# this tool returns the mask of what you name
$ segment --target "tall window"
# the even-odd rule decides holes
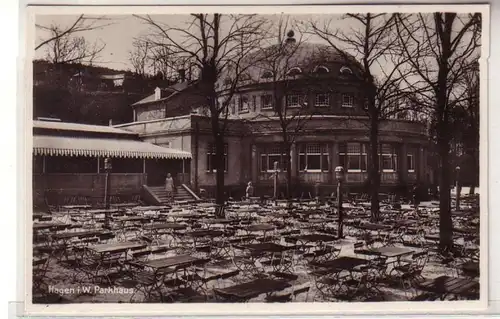
[[[235,114],[236,110],[236,99],[234,98],[232,98],[229,104],[230,110],[231,113],[234,114]]]
[[[354,106],[354,98],[352,94],[342,94],[342,107],[349,107],[349,108]]]
[[[315,172],[328,171],[329,169],[329,165],[328,148],[326,144],[316,143],[312,143],[308,144],[300,144],[299,153],[299,171],[306,171]]]
[[[272,144],[270,145],[265,145],[261,147],[260,154],[261,162],[260,168],[262,172],[267,172],[274,171],[274,162],[278,162],[278,169],[281,171],[287,171],[287,160],[288,158],[286,153],[283,149],[279,144]]]
[[[407,164],[408,172],[415,172],[415,168],[414,155],[409,153],[408,155],[407,153]]]
[[[315,106],[318,107],[325,107],[330,105],[329,94],[325,93],[319,93],[321,94],[316,94],[315,101]]]
[[[407,165],[408,172],[412,172],[411,173],[415,172],[416,166],[416,157],[417,149],[412,147],[411,146],[408,150],[406,155]]]
[[[348,172],[365,172],[367,169],[367,145],[360,143],[344,143],[339,145],[339,151],[340,163],[346,168]]]
[[[207,171],[210,172],[216,172],[217,170],[216,159],[215,155],[216,155],[215,143],[209,143],[208,146],[206,156],[206,163]],[[224,145],[224,171],[227,172],[228,166],[228,145],[226,142]]]
[[[394,146],[395,145],[387,144],[381,144],[380,151],[379,150],[380,160],[380,167],[382,172],[392,172],[397,171],[397,152]]]
[[[253,112],[256,112],[257,106],[257,96],[253,95],[252,98],[252,102]]]
[[[240,96],[238,106],[238,112],[240,113],[244,113],[249,111],[249,98],[246,96]]]
[[[273,96],[269,94],[267,94],[261,96],[261,109],[272,109],[273,107]]]
[[[299,107],[303,104],[304,100],[304,96],[302,95],[296,94],[286,95],[286,107],[291,108],[295,107]]]

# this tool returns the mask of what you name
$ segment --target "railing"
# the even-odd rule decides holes
[[[416,172],[408,172],[408,181],[413,182],[417,181],[417,176]]]
[[[397,172],[384,172],[382,173],[381,174],[381,183],[384,184],[394,184],[398,183],[399,179],[399,173]]]
[[[348,172],[346,175],[346,181],[349,183],[363,183],[368,177],[368,173],[366,172]],[[380,175],[382,184],[394,184],[398,183],[399,179],[399,175],[398,172],[382,172]]]
[[[318,183],[322,184],[329,183],[329,178],[330,172],[299,172],[299,180],[302,182],[309,184],[313,184]]]
[[[362,183],[367,179],[368,175],[366,172],[347,172],[346,177],[346,182],[349,183]]]
[[[258,176],[258,181],[261,183],[273,183],[274,179],[273,180],[274,175],[274,172],[260,172]],[[286,172],[279,172],[278,175],[278,182],[282,183],[286,182]]]

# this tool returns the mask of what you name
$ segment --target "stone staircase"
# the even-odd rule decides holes
[[[174,201],[190,201],[198,199],[196,198],[181,185],[176,187],[176,191],[174,194]],[[168,200],[166,192],[164,186],[147,186],[151,193],[152,193],[158,198],[161,204],[168,203]]]

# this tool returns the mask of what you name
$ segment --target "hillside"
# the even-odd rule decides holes
[[[91,66],[79,64],[56,64],[38,60],[33,62],[33,118],[42,117],[52,117],[59,118],[63,121],[102,125],[108,125],[110,119],[115,123],[131,122],[133,118],[132,104],[152,93],[157,86],[163,87],[172,84],[158,77],[143,78],[129,71],[112,69],[104,67]],[[105,79],[101,76],[110,76],[112,75],[125,75],[118,86],[114,86],[113,80]]]

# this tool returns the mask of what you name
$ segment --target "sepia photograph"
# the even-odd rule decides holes
[[[486,110],[480,87],[485,61],[482,33],[486,11],[437,11],[373,11],[369,5],[364,11],[313,14],[272,10],[268,13],[236,12],[164,13],[155,11],[126,14],[36,14],[29,62],[32,111],[28,126],[32,137],[30,176],[32,200],[27,218],[32,234],[27,245],[31,246],[29,295],[33,304],[142,303],[344,303],[373,302],[477,301],[482,298],[483,256],[480,252],[481,223],[480,198],[487,192],[480,176],[484,146],[480,138],[480,113]]]

